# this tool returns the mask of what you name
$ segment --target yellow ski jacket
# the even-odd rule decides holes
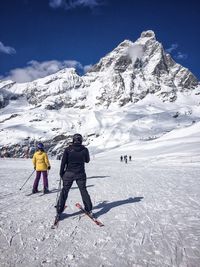
[[[46,171],[50,165],[47,153],[43,151],[39,150],[34,153],[32,161],[35,169],[37,170],[35,171]]]

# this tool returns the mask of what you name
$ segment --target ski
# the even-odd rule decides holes
[[[30,193],[25,196],[30,196],[34,194],[32,193]]]
[[[35,193],[30,192],[32,193],[30,193],[25,195],[25,196],[29,196],[34,195],[42,192],[40,191],[39,191]]]
[[[55,229],[58,228],[60,218],[59,215],[56,215],[53,225],[52,224],[51,229]]]
[[[51,229],[55,229],[58,228],[59,223],[61,215],[57,214],[55,217],[53,225],[52,224]],[[64,211],[67,207],[65,204]],[[55,205],[55,207],[56,207],[56,206]]]
[[[105,225],[104,224],[89,213],[82,207],[80,203],[76,203],[75,206],[78,208],[86,215],[97,225],[101,227]]]
[[[38,196],[41,196],[39,197],[50,194],[51,192],[50,191],[45,193],[44,192]]]

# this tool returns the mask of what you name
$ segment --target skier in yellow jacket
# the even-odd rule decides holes
[[[34,153],[32,161],[33,161],[34,168],[36,171],[36,177],[33,186],[32,192],[33,194],[38,192],[38,186],[41,175],[42,172],[43,178],[43,185],[44,189],[43,191],[44,193],[48,193],[49,192],[48,185],[48,175],[47,170],[50,170],[51,167],[49,161],[47,153],[44,150],[44,146],[42,143],[38,143],[37,148],[38,148],[36,152]]]

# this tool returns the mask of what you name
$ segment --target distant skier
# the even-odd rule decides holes
[[[33,194],[38,192],[38,186],[41,175],[42,173],[43,177],[43,191],[44,193],[48,193],[49,192],[48,185],[48,174],[47,170],[50,170],[51,167],[49,161],[47,153],[44,150],[44,146],[42,143],[38,143],[37,147],[37,151],[34,153],[32,161],[34,166],[34,168],[36,171],[36,177],[33,186],[32,192]]]
[[[57,155],[56,159],[59,160],[61,160],[61,155],[59,155],[61,154]]]
[[[130,162],[132,160],[132,156],[130,154],[129,159]]]
[[[127,155],[125,155],[124,158],[125,163],[127,163]]]
[[[75,180],[77,184],[80,191],[85,210],[90,214],[92,210],[92,203],[90,197],[86,188],[86,178],[85,167],[84,165],[90,161],[89,152],[86,147],[82,145],[83,137],[79,134],[75,134],[73,137],[73,143],[66,148],[63,155],[61,162],[60,171],[60,176],[63,181],[63,187],[58,200],[56,207],[57,213],[56,220],[59,220],[62,212],[63,212],[68,195],[68,193],[72,185],[74,180]]]
[[[123,156],[121,155],[120,160],[122,163],[123,159]]]

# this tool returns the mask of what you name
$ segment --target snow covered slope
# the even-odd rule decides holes
[[[35,142],[40,141],[44,142],[47,149],[52,156],[59,154],[75,132],[79,132],[84,135],[85,142],[90,146],[93,153],[102,151],[131,142],[142,142],[153,139],[157,139],[169,132],[179,128],[189,127],[200,120],[200,86],[195,76],[187,69],[176,63],[164,50],[161,43],[156,40],[154,32],[147,31],[142,33],[140,38],[134,43],[128,40],[124,41],[89,70],[87,74],[80,76],[72,69],[64,69],[56,73],[29,83],[19,84],[9,81],[0,81],[0,149],[2,154],[8,153],[12,156],[23,156],[30,147],[34,146]]]
[[[0,261],[2,267],[36,267],[40,266],[49,267],[59,266],[82,267],[148,267],[199,267],[200,257],[200,228],[199,224],[200,216],[200,179],[199,172],[200,153],[194,153],[198,143],[189,144],[193,155],[186,156],[181,146],[174,148],[179,155],[170,163],[168,154],[164,155],[163,150],[156,146],[155,140],[152,140],[150,145],[145,150],[143,144],[137,146],[138,150],[128,151],[133,156],[132,161],[127,163],[119,162],[119,156],[127,153],[127,147],[123,147],[95,156],[86,167],[88,177],[87,184],[94,207],[93,212],[106,226],[99,228],[75,207],[75,202],[81,202],[81,197],[75,182],[72,187],[67,202],[67,207],[60,222],[58,229],[51,229],[55,214],[55,203],[58,190],[60,161],[51,160],[52,169],[49,173],[50,194],[41,197],[42,193],[26,197],[31,192],[34,176],[30,179],[20,192],[19,189],[30,174],[33,169],[31,160],[23,159],[0,159]],[[168,148],[167,136],[162,146]],[[195,134],[196,130],[191,126],[191,133]],[[38,187],[42,190],[42,182]],[[178,138],[179,129],[176,134]]]

